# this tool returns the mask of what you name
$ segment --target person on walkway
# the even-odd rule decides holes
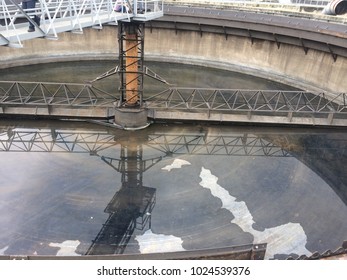
[[[129,12],[130,12],[131,8],[130,10],[131,5],[127,2],[129,1],[121,0],[116,2],[119,2],[116,4],[115,11],[118,12],[124,13]]]
[[[30,10],[35,8],[36,2],[38,0],[22,0],[22,7],[25,12],[28,8],[29,9],[28,14],[33,13],[33,10]],[[40,25],[40,18],[36,15],[31,16],[31,17],[38,26]],[[35,27],[30,21],[29,23],[29,27],[28,32],[33,32],[35,31]]]

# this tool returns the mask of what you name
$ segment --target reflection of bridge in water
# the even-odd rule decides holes
[[[151,228],[151,214],[156,202],[156,188],[143,186],[143,173],[168,156],[170,157],[176,154],[186,153],[206,155],[220,155],[225,153],[220,151],[220,143],[216,143],[211,139],[206,143],[206,133],[199,132],[184,136],[170,133],[166,134],[156,130],[149,129],[147,134],[139,138],[128,138],[134,133],[118,130],[114,133],[107,131],[103,131],[98,126],[96,132],[89,132],[63,129],[27,128],[4,128],[0,130],[0,152],[24,152],[77,153],[87,153],[93,156],[97,156],[108,165],[121,174],[122,185],[104,210],[109,216],[87,251],[85,255],[110,255],[123,253],[135,229],[143,231],[146,227]],[[235,149],[227,151],[227,155],[264,156],[290,156],[282,149],[263,141],[257,137],[248,137],[244,135],[235,137],[218,137],[217,142],[223,139],[225,149]],[[169,253],[168,258],[213,258],[217,256],[222,258],[263,259],[265,252],[266,244],[245,245],[213,249],[173,253]],[[151,150],[151,157],[145,156],[143,151],[144,147]],[[163,254],[159,255],[153,254],[154,258],[166,258]],[[119,157],[105,155],[119,152]]]
[[[105,209],[109,216],[102,227],[86,254],[94,255],[117,254],[122,253],[136,228],[142,230],[147,227],[151,227],[151,213],[156,202],[156,188],[142,186],[143,173],[165,158],[174,156],[187,155],[266,157],[294,157],[301,161],[324,180],[335,192],[345,204],[347,204],[346,185],[347,179],[344,174],[346,148],[345,139],[337,139],[333,145],[317,135],[312,135],[316,140],[308,145],[301,141],[300,134],[308,138],[305,132],[287,132],[288,137],[284,138],[274,130],[257,130],[250,133],[248,129],[235,127],[231,134],[229,130],[208,130],[190,127],[182,133],[178,133],[162,126],[152,126],[145,130],[141,131],[141,136],[134,137],[138,132],[102,129],[98,126],[92,126],[89,131],[56,127],[51,129],[43,128],[25,128],[8,126],[2,128],[0,134],[0,152],[33,152],[72,153],[87,153],[93,156],[97,156],[116,171],[122,174],[122,184],[120,189],[111,200]],[[335,173],[331,172],[332,157],[334,162]]]

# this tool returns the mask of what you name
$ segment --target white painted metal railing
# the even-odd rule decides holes
[[[22,41],[29,39],[40,37],[57,38],[59,32],[71,31],[81,33],[85,27],[101,28],[105,24],[117,24],[119,20],[123,20],[130,21],[137,13],[137,8],[134,14],[134,6],[138,1],[120,0],[41,0],[36,2],[36,8],[23,10],[19,0],[0,0],[0,45],[5,45],[17,47],[22,47]],[[155,18],[163,15],[163,0],[140,0],[141,3],[146,9],[142,11],[138,19],[146,21],[151,18]],[[28,21],[32,22],[35,27],[35,32],[28,32]],[[37,25],[31,18],[36,15],[40,18],[40,25]],[[119,9],[119,7],[126,7],[131,7],[126,9]]]

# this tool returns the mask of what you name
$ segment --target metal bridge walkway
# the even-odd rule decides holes
[[[163,15],[163,0],[140,0],[136,2],[136,6],[130,8],[119,9],[119,7],[129,6],[128,0],[81,0],[77,1],[73,0],[41,0],[37,2],[35,9],[28,9],[24,11],[18,3],[18,0],[0,0],[0,46],[22,47],[22,41],[37,38],[58,39],[58,33],[70,31],[79,33],[83,33],[83,28],[90,27],[101,29],[104,24],[110,24],[117,25],[119,21],[128,21],[132,20],[139,21],[146,21]],[[35,26],[35,32],[28,32],[28,22],[31,21]],[[32,19],[35,15],[41,19],[39,27]]]
[[[149,119],[158,120],[206,121],[219,122],[234,122],[309,125],[347,127],[347,95],[342,93],[331,96],[324,93],[312,93],[304,91],[283,91],[199,88],[169,88],[163,92],[150,96],[144,95],[144,106],[147,110]],[[115,113],[115,105],[119,100],[117,93],[110,93],[98,88],[91,84],[69,84],[28,82],[0,81],[0,115],[20,115],[43,116],[57,118],[79,118],[112,119]]]

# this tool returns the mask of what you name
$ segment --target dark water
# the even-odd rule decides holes
[[[347,202],[346,151],[347,135],[344,129],[314,129],[253,127],[210,125],[154,124],[141,131],[125,131],[83,122],[0,120],[0,229],[0,255],[70,255],[154,252],[163,251],[178,251],[215,248],[253,243],[268,243],[266,258],[280,259],[338,248],[347,238]],[[153,64],[152,69],[158,72],[159,68],[165,72],[164,78],[176,78],[171,71],[176,71],[185,87],[200,82],[209,87],[215,86],[214,81],[220,82],[222,75],[231,75],[230,84],[223,84],[225,88],[234,85],[249,87],[253,83],[260,87],[269,88],[282,86],[271,82],[255,79],[241,81],[241,75],[236,77],[229,72],[190,67],[180,70],[177,64],[163,69],[160,64]],[[36,78],[45,79],[44,73],[48,74],[50,79],[64,73],[69,77],[78,71],[71,70],[76,64],[56,64],[60,70],[54,77],[54,68],[38,66],[43,71]],[[96,63],[82,63],[78,68],[79,80],[89,79],[104,68]],[[11,72],[18,69],[7,70],[7,77],[18,77]],[[20,78],[31,77],[29,73],[24,73]]]

